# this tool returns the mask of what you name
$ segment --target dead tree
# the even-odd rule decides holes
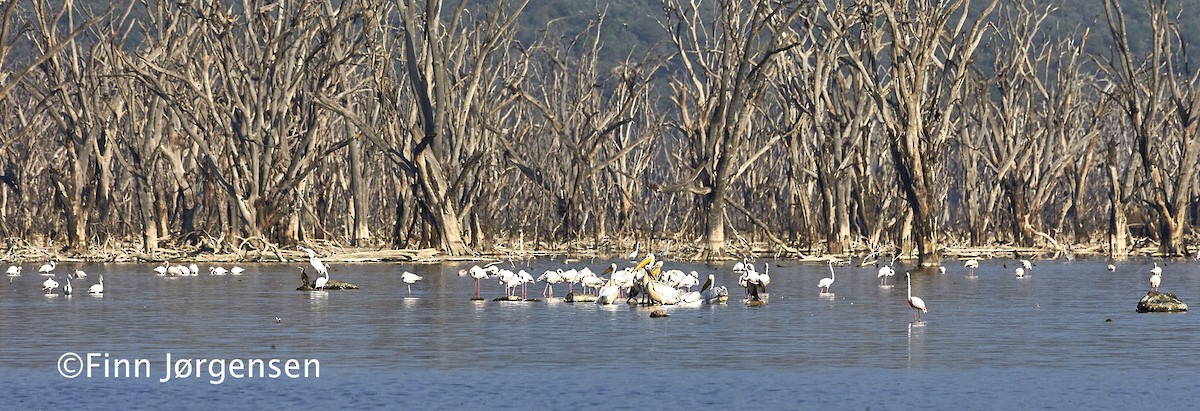
[[[726,206],[738,169],[757,160],[766,151],[761,148],[778,141],[781,136],[758,136],[756,116],[762,115],[763,97],[769,94],[770,82],[785,51],[800,45],[787,27],[800,17],[803,7],[800,1],[754,1],[747,3],[735,3],[668,0],[663,2],[666,18],[663,24],[675,49],[674,64],[680,69],[679,77],[672,81],[672,101],[678,117],[670,124],[671,132],[679,134],[686,145],[677,151],[682,152],[681,180],[665,184],[655,184],[651,187],[663,192],[690,192],[698,197],[705,260],[726,259]],[[700,10],[701,4],[712,4],[713,10]]]
[[[1200,68],[1188,74],[1180,71],[1186,67],[1178,67],[1180,59],[1186,59],[1177,29],[1168,16],[1165,0],[1147,0],[1152,40],[1146,57],[1133,56],[1126,31],[1124,15],[1117,1],[1105,0],[1105,7],[1108,24],[1117,48],[1115,61],[1109,61],[1105,69],[1117,87],[1116,96],[1123,107],[1135,140],[1135,148],[1146,183],[1143,187],[1147,201],[1156,218],[1160,254],[1167,256],[1178,256],[1187,253],[1183,238],[1187,224],[1186,217],[1187,207],[1195,190],[1197,157],[1200,152]]]
[[[913,214],[913,227],[921,266],[940,266],[939,219],[943,209],[942,157],[952,132],[965,82],[977,48],[986,30],[985,22],[998,3],[994,0],[978,15],[968,15],[966,0],[943,2],[924,0],[906,0],[893,3],[879,2],[863,8],[867,21],[878,22],[874,27],[864,27],[862,54],[852,58],[874,98],[883,123],[898,180]]]
[[[642,116],[648,108],[649,75],[660,65],[649,57],[635,62],[631,57],[604,74],[600,70],[601,35],[604,22],[602,14],[576,37],[560,36],[550,27],[544,37],[528,51],[534,58],[524,79],[508,87],[530,108],[509,127],[512,133],[498,135],[506,160],[517,168],[525,178],[544,194],[536,197],[553,199],[543,207],[555,210],[561,219],[556,233],[567,239],[582,236],[587,220],[592,220],[595,238],[603,237],[608,204],[606,188],[615,186],[602,180],[603,170],[617,165],[633,151],[638,150],[654,136],[646,133],[624,142],[622,133],[638,126],[633,122],[648,120]]]

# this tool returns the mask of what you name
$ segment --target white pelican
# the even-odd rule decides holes
[[[726,302],[728,298],[728,291],[726,287],[722,286],[715,286],[714,274],[709,274],[707,280],[702,287],[701,294],[704,302],[708,304],[721,304]]]
[[[48,263],[41,265],[37,271],[43,275],[51,276],[55,275],[51,272],[56,268],[56,260],[51,259]]]
[[[1024,278],[1025,276],[1025,271],[1022,267],[1017,267],[1015,270],[1015,274],[1016,278]]]
[[[546,286],[543,291],[543,298],[553,298],[553,285],[560,283],[563,281],[559,271],[550,270],[546,270],[542,275],[537,278],[537,281],[546,283]],[[486,272],[484,274],[486,277]],[[615,264],[613,264],[614,268]]]
[[[87,278],[87,273],[82,270],[78,269],[77,268],[74,272],[74,278],[79,279]]]
[[[198,276],[200,271],[200,270],[197,264],[193,263],[190,263],[188,267],[191,276]]]
[[[823,278],[818,282],[819,288],[823,290],[822,293],[826,294],[830,292],[829,289],[836,279],[836,274],[833,268],[833,262],[831,259],[829,262],[829,269],[831,273],[831,277]]]
[[[597,304],[603,305],[608,304],[614,304],[619,298],[620,290],[620,286],[610,279],[607,283],[600,287],[597,293],[597,298],[595,302]]]
[[[229,271],[223,267],[213,266],[209,268],[210,275],[220,276],[224,276]]]
[[[163,261],[165,262],[163,264],[159,266],[154,268],[153,271],[159,276],[165,276],[168,272],[170,266],[167,261]]]
[[[1151,290],[1156,291],[1161,283],[1161,279],[1162,269],[1154,262],[1154,266],[1151,270],[1152,275],[1149,280],[1151,288]]]
[[[877,277],[881,279],[880,286],[886,286],[888,277],[894,276],[895,272],[890,266],[882,266],[878,271]]]
[[[52,278],[47,278],[42,284],[42,289],[45,293],[49,294],[53,292],[53,290],[59,286],[59,283]]]
[[[89,288],[88,292],[92,294],[102,294],[104,291],[103,275],[101,274],[98,279],[100,281],[96,284],[94,284]]]
[[[73,290],[72,286],[70,282],[70,277],[67,277],[66,281],[66,285],[63,288],[63,295],[71,295]]]
[[[236,275],[234,276],[240,275],[244,272],[244,268],[243,268],[239,266],[234,266],[229,270],[231,275]]]
[[[167,274],[170,276],[188,276],[187,268],[181,265],[171,265],[167,267]]]
[[[17,265],[12,265],[11,267],[10,265],[6,271],[6,274],[11,277],[19,276],[21,275],[22,267]]]
[[[681,292],[676,288],[651,280],[651,276],[647,276],[643,278],[643,284],[650,299],[653,301],[663,305],[673,305],[679,302]]]
[[[1108,264],[1107,269],[1110,272],[1115,272],[1116,268],[1116,266],[1112,264]]]
[[[924,302],[921,298],[913,296],[911,290],[911,281],[910,274],[906,272],[906,278],[908,289],[908,303],[913,310],[914,316],[914,321],[919,322],[924,313],[928,311]]]
[[[423,277],[406,271],[401,274],[401,280],[407,285],[409,295],[411,296],[411,285],[423,279]]]

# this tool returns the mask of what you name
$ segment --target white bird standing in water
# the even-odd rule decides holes
[[[401,274],[401,280],[407,285],[409,295],[411,296],[411,285],[423,279],[423,277],[406,271]]]
[[[320,276],[315,280],[314,287],[319,290],[323,290],[329,280],[328,269],[316,255],[313,249],[306,248],[301,248],[306,251],[310,257],[310,264],[317,272]]]
[[[14,266],[9,266],[7,270],[6,269],[6,274],[11,277],[19,276],[21,275],[22,267],[17,265],[12,265]]]
[[[880,278],[880,286],[886,286],[888,277],[894,276],[895,272],[890,266],[882,266],[878,271],[877,277]]]
[[[553,286],[563,281],[560,271],[552,270],[546,270],[542,275],[537,278],[537,281],[546,283],[546,286],[543,291],[543,298],[553,298]],[[615,262],[612,266],[615,267]]]
[[[927,310],[925,303],[921,298],[913,296],[911,290],[911,281],[910,274],[906,272],[906,278],[908,290],[908,303],[913,310],[914,316],[914,321],[920,322],[923,315]]]
[[[832,266],[834,261],[830,260],[828,264],[829,269],[831,273],[831,277],[823,278],[819,281],[818,285],[821,290],[822,288],[822,293],[829,294],[829,289],[836,279],[836,274]]]
[[[1017,267],[1015,270],[1015,274],[1016,278],[1024,278],[1025,276],[1025,269],[1021,268],[1022,267]]]
[[[78,279],[82,279],[87,278],[87,273],[82,270],[78,269],[77,268],[74,272],[74,278]]]
[[[70,282],[70,278],[69,276],[66,280],[66,284],[63,288],[63,295],[71,295],[73,290],[72,286]]]
[[[99,277],[99,282],[93,285],[89,288],[88,292],[92,294],[102,294],[104,291],[103,275],[101,274]]]
[[[53,292],[53,290],[59,286],[59,283],[52,278],[47,278],[42,284],[42,289],[45,293],[49,294]]]
[[[1161,279],[1162,269],[1155,262],[1151,271],[1152,275],[1149,280],[1151,286],[1151,290],[1156,291],[1161,283]]]
[[[38,272],[45,276],[51,276],[55,275],[51,272],[56,268],[56,260],[50,260],[49,262],[40,266]]]

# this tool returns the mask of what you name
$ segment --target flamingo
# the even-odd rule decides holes
[[[1025,269],[1021,268],[1022,267],[1017,267],[1015,270],[1015,274],[1016,278],[1024,278],[1025,276]]]
[[[887,278],[895,275],[895,271],[889,266],[884,266],[879,269],[877,276],[881,279],[880,286],[886,286]]]
[[[831,277],[823,278],[818,283],[819,288],[824,289],[823,293],[829,293],[829,289],[836,279],[836,274],[832,266],[834,261],[830,260],[829,263],[829,269],[831,273]]]
[[[6,274],[11,277],[19,276],[21,275],[22,267],[17,265],[12,265],[11,267],[10,265],[6,271]]]
[[[70,282],[70,278],[69,276],[66,280],[66,284],[63,288],[63,296],[67,296],[71,295],[73,290],[72,286]]]
[[[74,272],[74,278],[79,279],[87,278],[87,273],[82,270],[78,269],[77,268]]]
[[[913,296],[911,290],[911,277],[909,273],[906,273],[906,278],[908,290],[908,303],[913,310],[914,316],[914,321],[920,322],[923,315],[927,310],[925,303],[921,298]]]
[[[975,259],[969,259],[963,264],[968,270],[968,277],[972,277],[975,275],[974,272],[979,266],[979,262]]]
[[[56,260],[52,260],[47,263],[40,266],[38,272],[46,276],[51,276],[55,275],[51,272],[56,268]]]
[[[228,270],[223,267],[220,267],[214,266],[209,268],[210,275],[221,276],[227,275],[226,274]]]
[[[167,261],[164,261],[162,265],[159,266],[154,268],[153,271],[156,272],[156,275],[161,276],[165,276],[167,273],[170,266],[169,265]]]
[[[409,295],[411,296],[411,285],[423,279],[423,277],[406,271],[401,274],[401,280],[407,285]]]
[[[1115,272],[1116,268],[1116,266],[1112,264],[1108,264],[1107,268],[1109,272]]]
[[[198,265],[194,263],[191,263],[188,267],[191,276],[196,276],[198,275],[200,271]]]
[[[546,283],[546,286],[543,291],[543,298],[553,298],[553,285],[563,282],[562,276],[558,273],[560,271],[546,270],[542,275],[537,278],[537,281]],[[615,267],[615,262],[612,266]]]
[[[42,284],[42,290],[47,294],[51,294],[55,288],[59,287],[59,283],[52,278],[47,278]]]
[[[1161,282],[1161,278],[1162,270],[1155,262],[1154,266],[1151,270],[1152,275],[1149,280],[1151,287],[1152,291],[1157,291],[1158,288]]]
[[[104,291],[103,275],[101,274],[99,277],[99,282],[93,285],[89,288],[88,292],[92,294],[102,294]]]
[[[691,271],[689,274],[681,276],[678,282],[678,286],[686,289],[690,292],[692,287],[700,285],[698,277],[698,273],[695,271]]]
[[[233,275],[242,275],[244,268],[243,268],[239,266],[235,266],[230,269],[230,273]]]
[[[494,266],[490,265],[486,268],[475,265],[468,269],[460,270],[459,275],[461,276],[470,275],[475,282],[475,298],[481,298],[481,289],[480,284],[482,280],[488,277],[490,269],[495,270]]]

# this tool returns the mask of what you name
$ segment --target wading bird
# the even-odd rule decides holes
[[[6,269],[6,274],[11,277],[20,276],[21,274],[22,268],[21,266],[13,265],[14,266],[9,266],[7,270]]]
[[[73,290],[72,286],[70,282],[70,278],[69,276],[66,280],[66,284],[63,288],[63,295],[66,296],[71,295]]]
[[[1151,272],[1152,274],[1149,280],[1151,289],[1156,292],[1161,282],[1161,278],[1162,270],[1155,262]]]
[[[47,263],[40,266],[38,272],[44,275],[53,276],[52,272],[56,267],[56,260],[51,260]]]
[[[47,278],[42,284],[42,289],[45,293],[50,294],[54,291],[53,290],[59,286],[59,283],[52,278]]]
[[[908,292],[908,298],[907,302],[913,310],[914,317],[914,321],[920,322],[923,315],[927,310],[925,303],[921,298],[913,296],[911,290],[911,281],[910,274],[906,272],[906,277]]]
[[[411,296],[411,285],[423,279],[424,278],[420,276],[406,271],[401,274],[401,280],[407,285],[409,295]]]
[[[831,277],[822,278],[818,284],[819,288],[822,289],[822,293],[828,294],[830,287],[836,279],[836,274],[833,268],[833,262],[831,259],[828,264],[831,273]]]
[[[98,283],[93,285],[89,288],[88,292],[92,294],[100,294],[104,293],[104,284],[103,280],[104,278],[102,274],[98,277]]]
[[[316,271],[319,275],[313,287],[319,290],[323,290],[329,279],[328,270],[326,266],[315,254],[314,250],[307,248],[302,248],[310,257],[310,264]]]
[[[888,277],[894,276],[895,272],[890,266],[882,266],[878,271],[877,277],[880,279],[880,286],[886,286]]]

